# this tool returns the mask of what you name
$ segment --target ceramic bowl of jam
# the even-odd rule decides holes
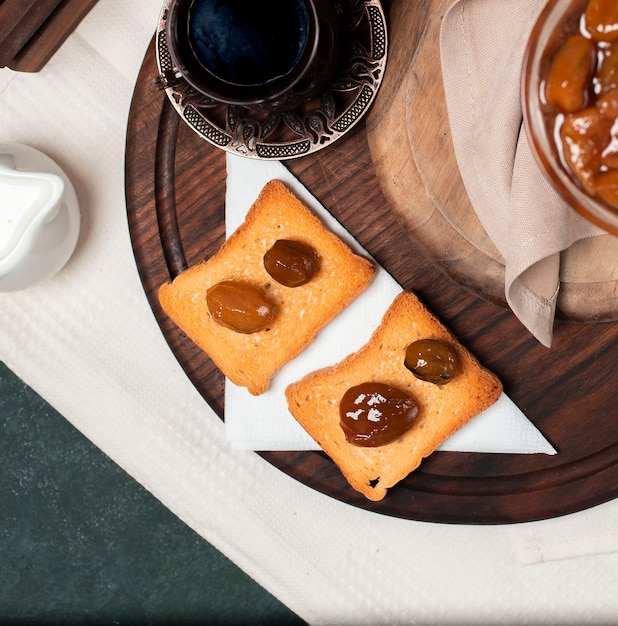
[[[570,206],[591,222],[614,235],[618,235],[618,2],[614,0],[550,0],[540,15],[531,33],[522,69],[522,106],[524,125],[532,150],[542,170],[558,192]]]

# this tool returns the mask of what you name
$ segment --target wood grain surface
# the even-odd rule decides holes
[[[378,503],[370,502],[350,488],[335,465],[321,452],[264,452],[260,455],[293,479],[350,505],[401,518],[452,523],[497,524],[541,519],[577,511],[618,496],[618,395],[612,375],[618,342],[618,325],[611,323],[586,324],[558,321],[552,349],[543,348],[500,302],[500,293],[486,292],[486,284],[495,279],[491,268],[472,285],[460,283],[458,273],[434,258],[440,251],[430,218],[425,229],[415,222],[411,227],[406,216],[392,202],[392,187],[384,183],[385,171],[398,184],[408,167],[411,171],[405,190],[411,206],[425,201],[429,193],[417,176],[413,161],[397,160],[390,169],[384,152],[374,166],[364,123],[359,125],[348,135],[325,150],[285,164],[403,287],[414,291],[503,382],[507,393],[560,452],[555,456],[436,452]],[[193,384],[218,414],[224,419],[224,378],[208,358],[163,315],[156,297],[156,288],[185,267],[213,254],[224,241],[225,154],[199,138],[178,116],[152,82],[158,72],[152,43],[138,76],[128,124],[126,152],[126,190],[128,221],[136,262],[148,301],[171,349]],[[387,80],[368,122],[369,138],[381,124],[395,125],[386,114],[396,90]],[[420,11],[418,23],[412,23],[407,45],[420,46],[431,23],[440,15],[429,15],[433,2],[410,2]],[[398,64],[410,58],[391,47],[388,71],[397,76]],[[462,258],[471,268],[473,251],[468,249]]]
[[[0,67],[9,67],[15,71],[34,72],[40,71],[96,2],[98,0],[0,0]]]

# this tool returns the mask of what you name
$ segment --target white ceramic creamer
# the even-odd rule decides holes
[[[25,289],[51,277],[64,267],[74,251],[79,236],[80,218],[78,203],[74,189],[66,175],[56,163],[44,154],[28,146],[17,144],[0,144],[0,293]]]

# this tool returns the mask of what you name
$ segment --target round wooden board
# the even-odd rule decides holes
[[[388,67],[379,96],[367,119],[368,142],[379,180],[391,206],[416,244],[453,279],[483,297],[506,306],[504,294],[504,261],[484,230],[471,205],[459,172],[452,144],[440,68],[439,36],[442,17],[454,0],[426,0],[421,2],[396,2],[391,9],[389,35],[390,46]],[[558,315],[564,319],[583,322],[618,320],[618,237],[607,235],[580,241],[561,255],[561,285],[558,303]]]
[[[349,135],[309,157],[288,162],[287,166],[403,287],[414,291],[501,380],[506,391],[560,452],[555,456],[436,452],[421,467],[393,489],[381,503],[370,502],[350,488],[336,466],[321,452],[263,452],[262,457],[294,479],[342,502],[372,511],[407,519],[454,523],[494,524],[534,520],[566,514],[612,499],[618,495],[618,394],[611,378],[618,341],[618,324],[589,324],[557,323],[553,347],[549,351],[536,342],[507,309],[478,296],[451,279],[437,264],[429,260],[417,243],[418,229],[411,233],[384,197],[371,158],[363,123]],[[177,116],[164,95],[152,85],[157,72],[153,45],[150,46],[139,74],[129,117],[126,151],[126,192],[128,221],[136,262],[148,301],[170,347],[195,387],[223,419],[224,413],[224,378],[211,361],[164,316],[156,296],[157,287],[183,268],[213,254],[224,241],[225,154],[203,141]],[[415,193],[426,193],[419,185]],[[427,4],[418,2],[419,11]]]

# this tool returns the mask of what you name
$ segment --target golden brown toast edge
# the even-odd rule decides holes
[[[374,501],[384,498],[388,490],[420,465],[421,461],[435,451],[443,441],[496,401],[502,392],[502,384],[495,375],[480,365],[478,361],[430,311],[411,292],[404,292],[396,297],[384,316],[381,323],[365,346],[336,365],[313,372],[287,387],[286,396],[290,412],[339,467],[352,487]],[[379,381],[402,389],[415,397],[420,405],[419,415],[412,429],[396,440],[384,446],[372,448],[353,446],[347,442],[339,425],[339,401],[348,388],[369,381]],[[410,342],[422,338],[446,339],[456,347],[461,366],[461,373],[449,383],[441,386],[418,380],[404,365],[405,349]]]
[[[336,235],[281,181],[274,180],[267,183],[248,212],[245,220],[211,258],[187,269],[170,282],[161,285],[158,291],[159,301],[164,311],[213,361],[220,370],[235,384],[246,387],[253,395],[263,394],[268,388],[271,379],[284,364],[298,356],[324,326],[345,309],[370,283],[375,273],[374,263],[355,253]],[[278,309],[278,316],[267,329],[247,336],[220,326],[211,317],[206,305],[206,290],[218,281],[231,279],[246,280],[265,289]],[[280,285],[269,276],[263,266],[263,253],[279,238],[298,238],[315,247],[321,257],[320,270],[310,283],[293,289]]]

